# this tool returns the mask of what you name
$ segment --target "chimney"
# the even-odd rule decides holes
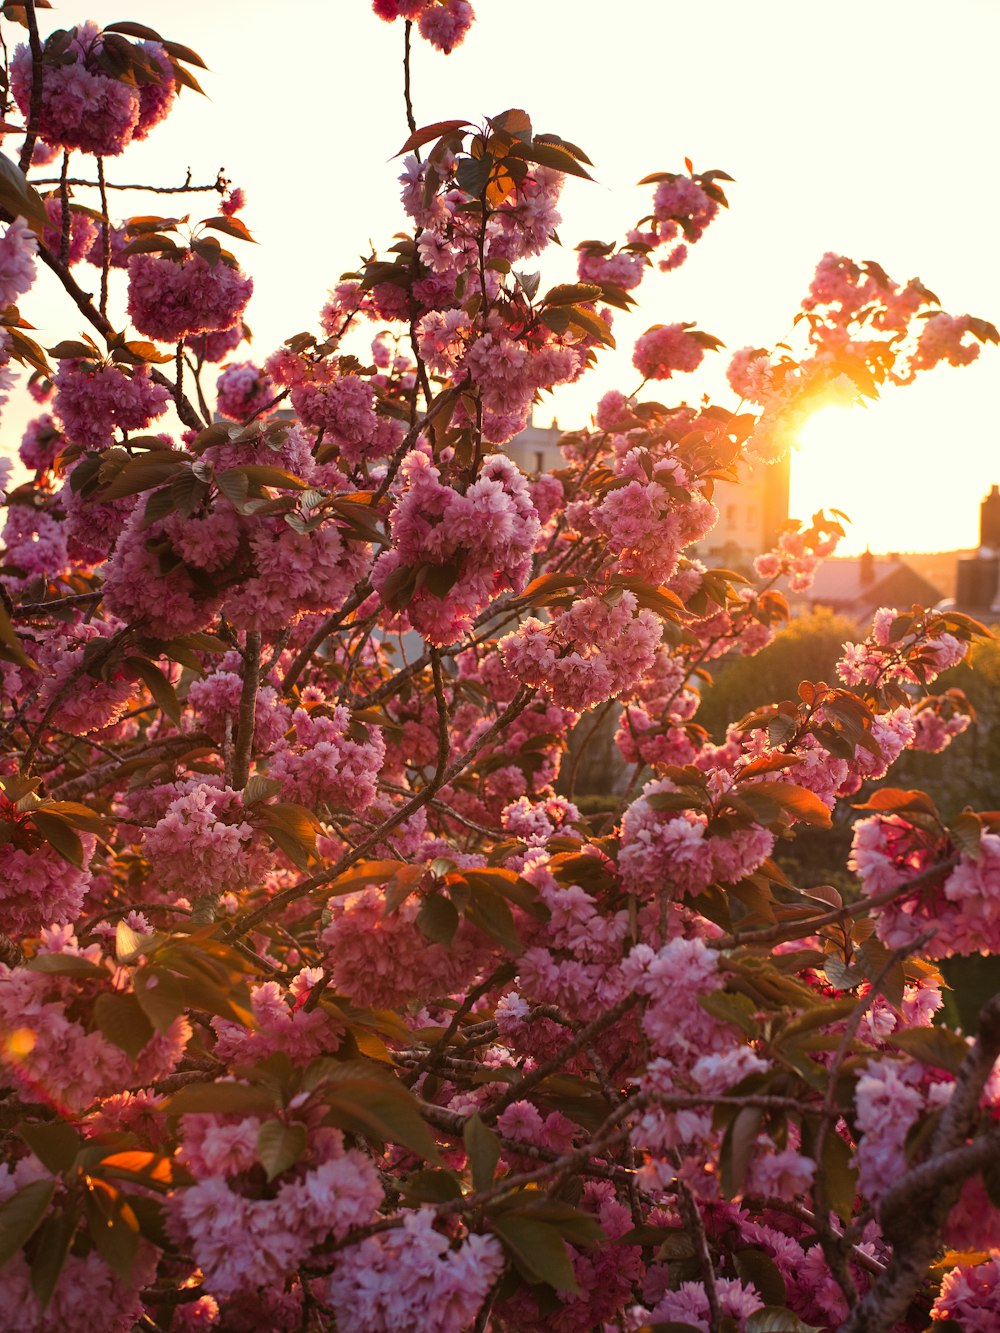
[[[994,550],[1000,549],[1000,488],[994,483],[988,496],[982,501],[980,513],[980,547],[984,547]]]
[[[875,561],[870,549],[868,546],[860,558],[859,565],[859,581],[862,586],[868,585],[874,582],[875,578]]]

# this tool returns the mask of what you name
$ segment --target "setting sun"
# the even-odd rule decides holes
[[[977,541],[978,503],[993,479],[989,460],[981,451],[975,455],[974,476],[966,468],[959,487],[953,480],[948,487],[948,504],[942,505],[941,440],[952,439],[956,450],[965,449],[969,442],[954,438],[954,404],[946,384],[915,385],[902,392],[889,388],[881,399],[860,407],[824,406],[802,424],[791,460],[790,512],[797,517],[809,516],[819,508],[840,508],[851,520],[840,554],[858,553],[868,547],[875,551],[926,551],[970,548]]]

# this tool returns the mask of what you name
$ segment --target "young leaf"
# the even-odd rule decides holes
[[[256,243],[254,238],[241,220],[236,217],[216,216],[203,221],[201,225],[221,232],[234,238]]]
[[[449,120],[437,122],[416,130],[409,136],[395,156],[399,156],[434,140],[459,130],[463,130],[470,127],[470,123],[463,120]]]

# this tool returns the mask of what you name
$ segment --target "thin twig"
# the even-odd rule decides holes
[[[101,202],[101,214],[102,256],[101,277],[100,310],[103,315],[107,314],[109,279],[111,260],[110,222],[108,212],[107,188],[105,178],[103,157],[99,155],[97,159],[97,168]]]
[[[162,194],[174,194],[208,192],[224,193],[226,187],[222,170],[213,184],[190,185],[191,173],[189,169],[186,183],[179,186],[168,187],[139,183],[120,183],[104,182],[107,190],[140,191]],[[69,186],[98,188],[100,181],[92,181],[82,178],[70,178],[67,182]],[[59,178],[44,178],[31,181],[34,186],[45,186],[59,183]],[[29,0],[29,9],[34,9]]]
[[[242,790],[246,785],[249,775],[254,737],[256,704],[260,681],[260,668],[262,636],[260,631],[250,630],[246,636],[246,646],[243,653],[242,681],[234,755],[232,784],[235,790]]]
[[[35,9],[34,0],[24,0],[24,12],[28,31],[29,43],[32,59],[32,76],[28,119],[25,138],[21,151],[19,162],[21,172],[26,174],[30,166],[37,137],[37,128],[41,110],[44,66],[42,45],[40,40]]]
[[[383,840],[387,834],[428,802],[440,788],[454,780],[480,751],[486,746],[520,714],[534,695],[534,689],[521,689],[489,728],[481,734],[457,760],[444,773],[436,773],[426,787],[417,793],[357,846],[348,851],[330,868],[282,890],[233,924],[228,931],[229,939],[244,934],[278,910],[318,889],[330,884]]]
[[[787,941],[810,936],[823,926],[840,923],[863,915],[890,902],[942,874],[957,865],[959,856],[953,855],[914,875],[897,886],[857,900],[817,916],[811,916],[796,922],[786,922],[756,930],[726,935],[705,942],[709,947],[722,950]]]

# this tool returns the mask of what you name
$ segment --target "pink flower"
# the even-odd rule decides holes
[[[447,1236],[436,1230],[431,1209],[404,1212],[402,1227],[372,1236],[342,1251],[328,1284],[326,1297],[337,1316],[338,1325],[374,1333],[406,1333],[418,1327],[424,1333],[463,1333],[473,1326],[479,1309],[504,1266],[504,1254],[498,1239],[489,1235],[468,1234],[457,1249],[452,1249]]]
[[[531,556],[540,526],[525,478],[512,462],[498,454],[485,460],[476,481],[463,493],[442,483],[439,472],[422,450],[413,450],[401,468],[407,486],[391,517],[392,547],[378,558],[372,573],[372,585],[394,611],[397,596],[413,627],[432,643],[450,644],[471,628],[473,617],[503,591],[521,592],[530,577]]]
[[[17,217],[9,224],[0,240],[0,308],[15,304],[33,285],[36,275],[37,238],[22,217]]]
[[[66,439],[50,415],[46,413],[32,419],[26,428],[20,444],[19,455],[26,467],[38,471],[45,471],[52,468],[56,457],[66,443]]]
[[[654,326],[636,341],[632,362],[645,379],[668,379],[676,372],[693,372],[700,364],[704,355],[704,346],[689,333],[682,323]]]
[[[420,15],[418,27],[421,35],[433,45],[446,54],[450,54],[463,40],[473,21],[474,16],[472,7],[468,0],[443,0],[443,3],[429,5]]]
[[[275,396],[276,388],[268,375],[250,362],[230,363],[217,378],[217,409],[222,415],[241,422],[261,413]]]
[[[193,334],[231,329],[243,315],[253,290],[252,279],[220,259],[213,267],[202,256],[188,252],[180,262],[153,254],[134,254],[129,261],[128,313],[136,329],[149,337],[166,342],[175,342]]]
[[[269,762],[268,776],[282,784],[283,798],[315,810],[324,807],[360,812],[367,808],[375,797],[376,783],[385,755],[385,743],[378,728],[366,728],[367,739],[354,739],[349,735],[350,715],[345,707],[316,706],[311,712],[299,707],[292,716],[292,734],[280,742]]]
[[[153,382],[145,367],[128,372],[114,364],[102,365],[85,361],[64,360],[55,378],[56,394],[53,406],[62,423],[64,433],[70,442],[96,449],[106,448],[113,443],[115,430],[134,432],[145,430],[153,419],[163,415],[170,401],[167,388]]]
[[[70,206],[69,215],[69,240],[67,260],[68,265],[75,265],[88,256],[99,235],[98,225],[88,214]],[[43,241],[48,250],[57,257],[61,255],[62,241],[62,207],[59,198],[46,199],[45,207],[50,224],[43,229]]]
[[[43,70],[41,105],[37,125],[43,140],[63,148],[103,156],[117,156],[131,142],[141,115],[138,88],[119,81],[99,63],[103,39],[95,23],[88,22],[73,30],[74,35],[65,52],[66,63],[46,62]],[[32,85],[32,55],[28,46],[23,44],[16,48],[11,65],[11,89],[23,116],[29,117]]]
[[[499,650],[505,666],[522,683],[543,688],[557,704],[580,711],[631,690],[651,665],[662,634],[656,614],[644,608],[640,610],[634,594],[627,590],[611,605],[597,596],[580,599],[546,624],[535,618],[526,618],[517,629],[499,642]]]
[[[231,789],[194,783],[170,802],[163,817],[144,834],[143,847],[158,885],[179,895],[220,893],[256,887],[273,864],[274,857],[264,844],[261,836],[246,819],[242,796]]]

